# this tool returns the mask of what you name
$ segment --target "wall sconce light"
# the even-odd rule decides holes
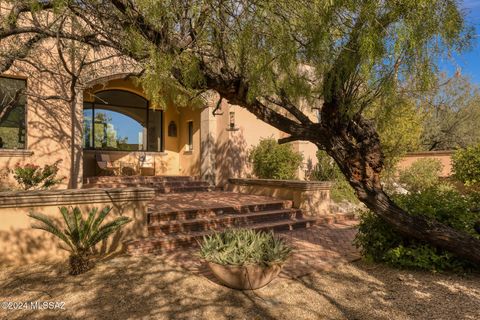
[[[235,111],[230,111],[229,114],[229,128],[228,126],[227,131],[235,131],[239,130],[239,129],[235,127]]]

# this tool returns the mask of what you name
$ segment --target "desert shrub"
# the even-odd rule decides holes
[[[101,241],[106,239],[124,225],[132,220],[127,217],[119,217],[107,223],[103,224],[104,220],[111,211],[110,207],[105,207],[99,214],[97,208],[92,209],[85,220],[79,208],[74,208],[70,210],[63,206],[60,210],[65,226],[63,227],[58,226],[51,218],[42,214],[32,213],[28,215],[37,221],[37,224],[32,225],[32,228],[43,230],[52,234],[62,241],[62,248],[70,252],[69,262],[70,266],[70,274],[75,275],[86,272],[94,266],[94,262],[91,258],[94,246]]]
[[[267,233],[262,231],[259,232],[245,229],[232,229],[221,233],[217,233],[209,236],[205,236],[201,245],[200,253],[201,257],[208,261],[223,265],[241,265],[256,264],[265,265],[280,264],[286,261],[291,252],[291,248],[281,239],[275,237],[272,232]]]
[[[331,190],[330,198],[336,202],[346,201],[354,203],[358,203],[358,200],[353,189],[345,178],[340,169],[333,159],[323,150],[318,150],[316,154],[317,158],[317,163],[308,175],[309,180],[322,181],[330,181],[334,183]]]
[[[249,158],[253,165],[253,172],[258,178],[269,179],[294,179],[296,176],[297,170],[301,167],[303,159],[302,154],[293,150],[290,145],[284,144],[280,145],[272,137],[267,139],[262,139],[259,144],[251,149]]]
[[[32,164],[27,164],[23,165],[17,164],[13,170],[13,176],[16,181],[23,190],[38,189],[47,189],[61,182],[65,178],[58,178],[56,177],[59,170],[58,165],[61,161],[58,161],[50,165],[45,165],[43,168],[39,166]]]
[[[419,192],[426,189],[434,187],[441,182],[439,178],[443,167],[439,159],[431,159],[425,158],[416,160],[410,167],[399,172],[398,180],[401,185],[406,189],[411,192]]]
[[[355,240],[356,246],[361,248],[362,255],[368,260],[382,262],[399,267],[421,269],[435,271],[450,270],[463,271],[476,268],[471,263],[448,252],[419,241],[405,238],[398,234],[386,223],[380,217],[368,211],[361,214],[359,230]],[[474,229],[475,224],[480,218],[479,214],[471,212],[470,208],[474,205],[470,197],[465,196],[454,190],[434,187],[419,192],[403,195],[395,195],[395,202],[412,215],[422,215],[430,219],[435,220],[461,231],[466,232],[480,239],[480,236]]]
[[[457,150],[454,154],[452,158],[454,177],[468,186],[476,185],[480,183],[480,145],[475,146],[464,149]]]

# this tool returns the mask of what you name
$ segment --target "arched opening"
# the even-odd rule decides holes
[[[102,91],[95,92],[93,101],[89,102],[84,102],[84,126],[83,145],[84,149],[129,151],[148,151],[159,152],[163,151],[163,110],[150,110],[148,100],[141,96],[125,90],[111,89]]]

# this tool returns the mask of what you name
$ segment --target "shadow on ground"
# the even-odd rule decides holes
[[[0,310],[0,318],[17,319],[50,319],[54,318],[71,319],[476,319],[480,318],[480,275],[472,275],[465,277],[418,272],[400,271],[376,265],[371,265],[360,262],[339,265],[333,269],[314,272],[306,276],[294,279],[283,277],[277,278],[268,286],[255,292],[241,292],[222,287],[202,276],[180,267],[158,256],[133,257],[121,256],[99,263],[97,268],[83,275],[72,277],[66,274],[64,265],[59,264],[51,266],[31,265],[16,268],[10,267],[0,271],[0,300],[21,301],[65,301],[66,311],[54,310],[33,311],[21,310]]]

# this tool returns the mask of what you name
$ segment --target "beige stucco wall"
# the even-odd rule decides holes
[[[96,246],[97,252],[110,253],[123,250],[123,241],[136,239],[147,235],[146,220],[146,205],[154,195],[154,191],[145,189],[103,190],[86,189],[88,190],[75,190],[75,195],[63,194],[64,191],[47,191],[22,193],[14,195],[10,193],[0,193],[0,265],[12,265],[63,259],[67,257],[68,253],[59,248],[60,241],[53,236],[41,230],[32,229],[31,225],[35,221],[27,215],[31,212],[41,213],[56,220],[59,224],[64,226],[58,206],[78,206],[82,211],[84,215],[92,208],[102,209],[106,206],[110,206],[112,210],[106,220],[107,221],[119,216],[127,216],[133,220],[108,240]]]
[[[404,157],[402,158],[397,166],[398,170],[403,170],[410,167],[414,162],[420,159],[426,159],[424,158],[433,159],[437,159],[442,163],[443,167],[441,174],[441,177],[449,177],[452,173],[452,159],[453,151],[431,151],[429,152],[421,152],[409,153]]]
[[[56,188],[64,188],[77,182],[76,178],[82,174],[81,153],[79,146],[81,142],[81,128],[78,120],[81,116],[82,111],[77,102],[72,111],[72,105],[62,100],[52,99],[44,99],[43,97],[57,94],[63,90],[62,83],[55,81],[52,77],[35,72],[28,73],[28,67],[22,68],[16,68],[15,76],[20,76],[27,79],[27,88],[28,94],[26,108],[26,152],[22,155],[20,151],[14,156],[10,152],[0,149],[0,189],[16,187],[12,174],[7,173],[17,164],[23,165],[30,163],[43,166],[60,160],[58,176],[66,178]],[[73,134],[73,144],[72,141],[72,125],[76,130]]]
[[[216,120],[216,156],[217,184],[224,186],[229,178],[234,177],[252,177],[252,172],[251,167],[248,161],[248,154],[250,149],[258,144],[261,139],[270,137],[276,139],[282,138],[287,136],[287,134],[260,120],[254,115],[245,109],[238,106],[231,105],[224,101],[222,101],[221,109],[222,115],[215,116]],[[293,149],[303,154],[304,158],[304,166],[298,170],[298,179],[304,179],[305,175],[306,164],[309,158],[314,166],[317,163],[316,156],[317,147],[310,142],[302,141],[292,143]],[[235,130],[229,130],[229,115],[231,111],[235,112]],[[312,120],[316,121],[314,113],[312,111],[311,116]],[[217,99],[212,99],[212,103],[216,103]],[[311,112],[306,112],[309,116]]]

